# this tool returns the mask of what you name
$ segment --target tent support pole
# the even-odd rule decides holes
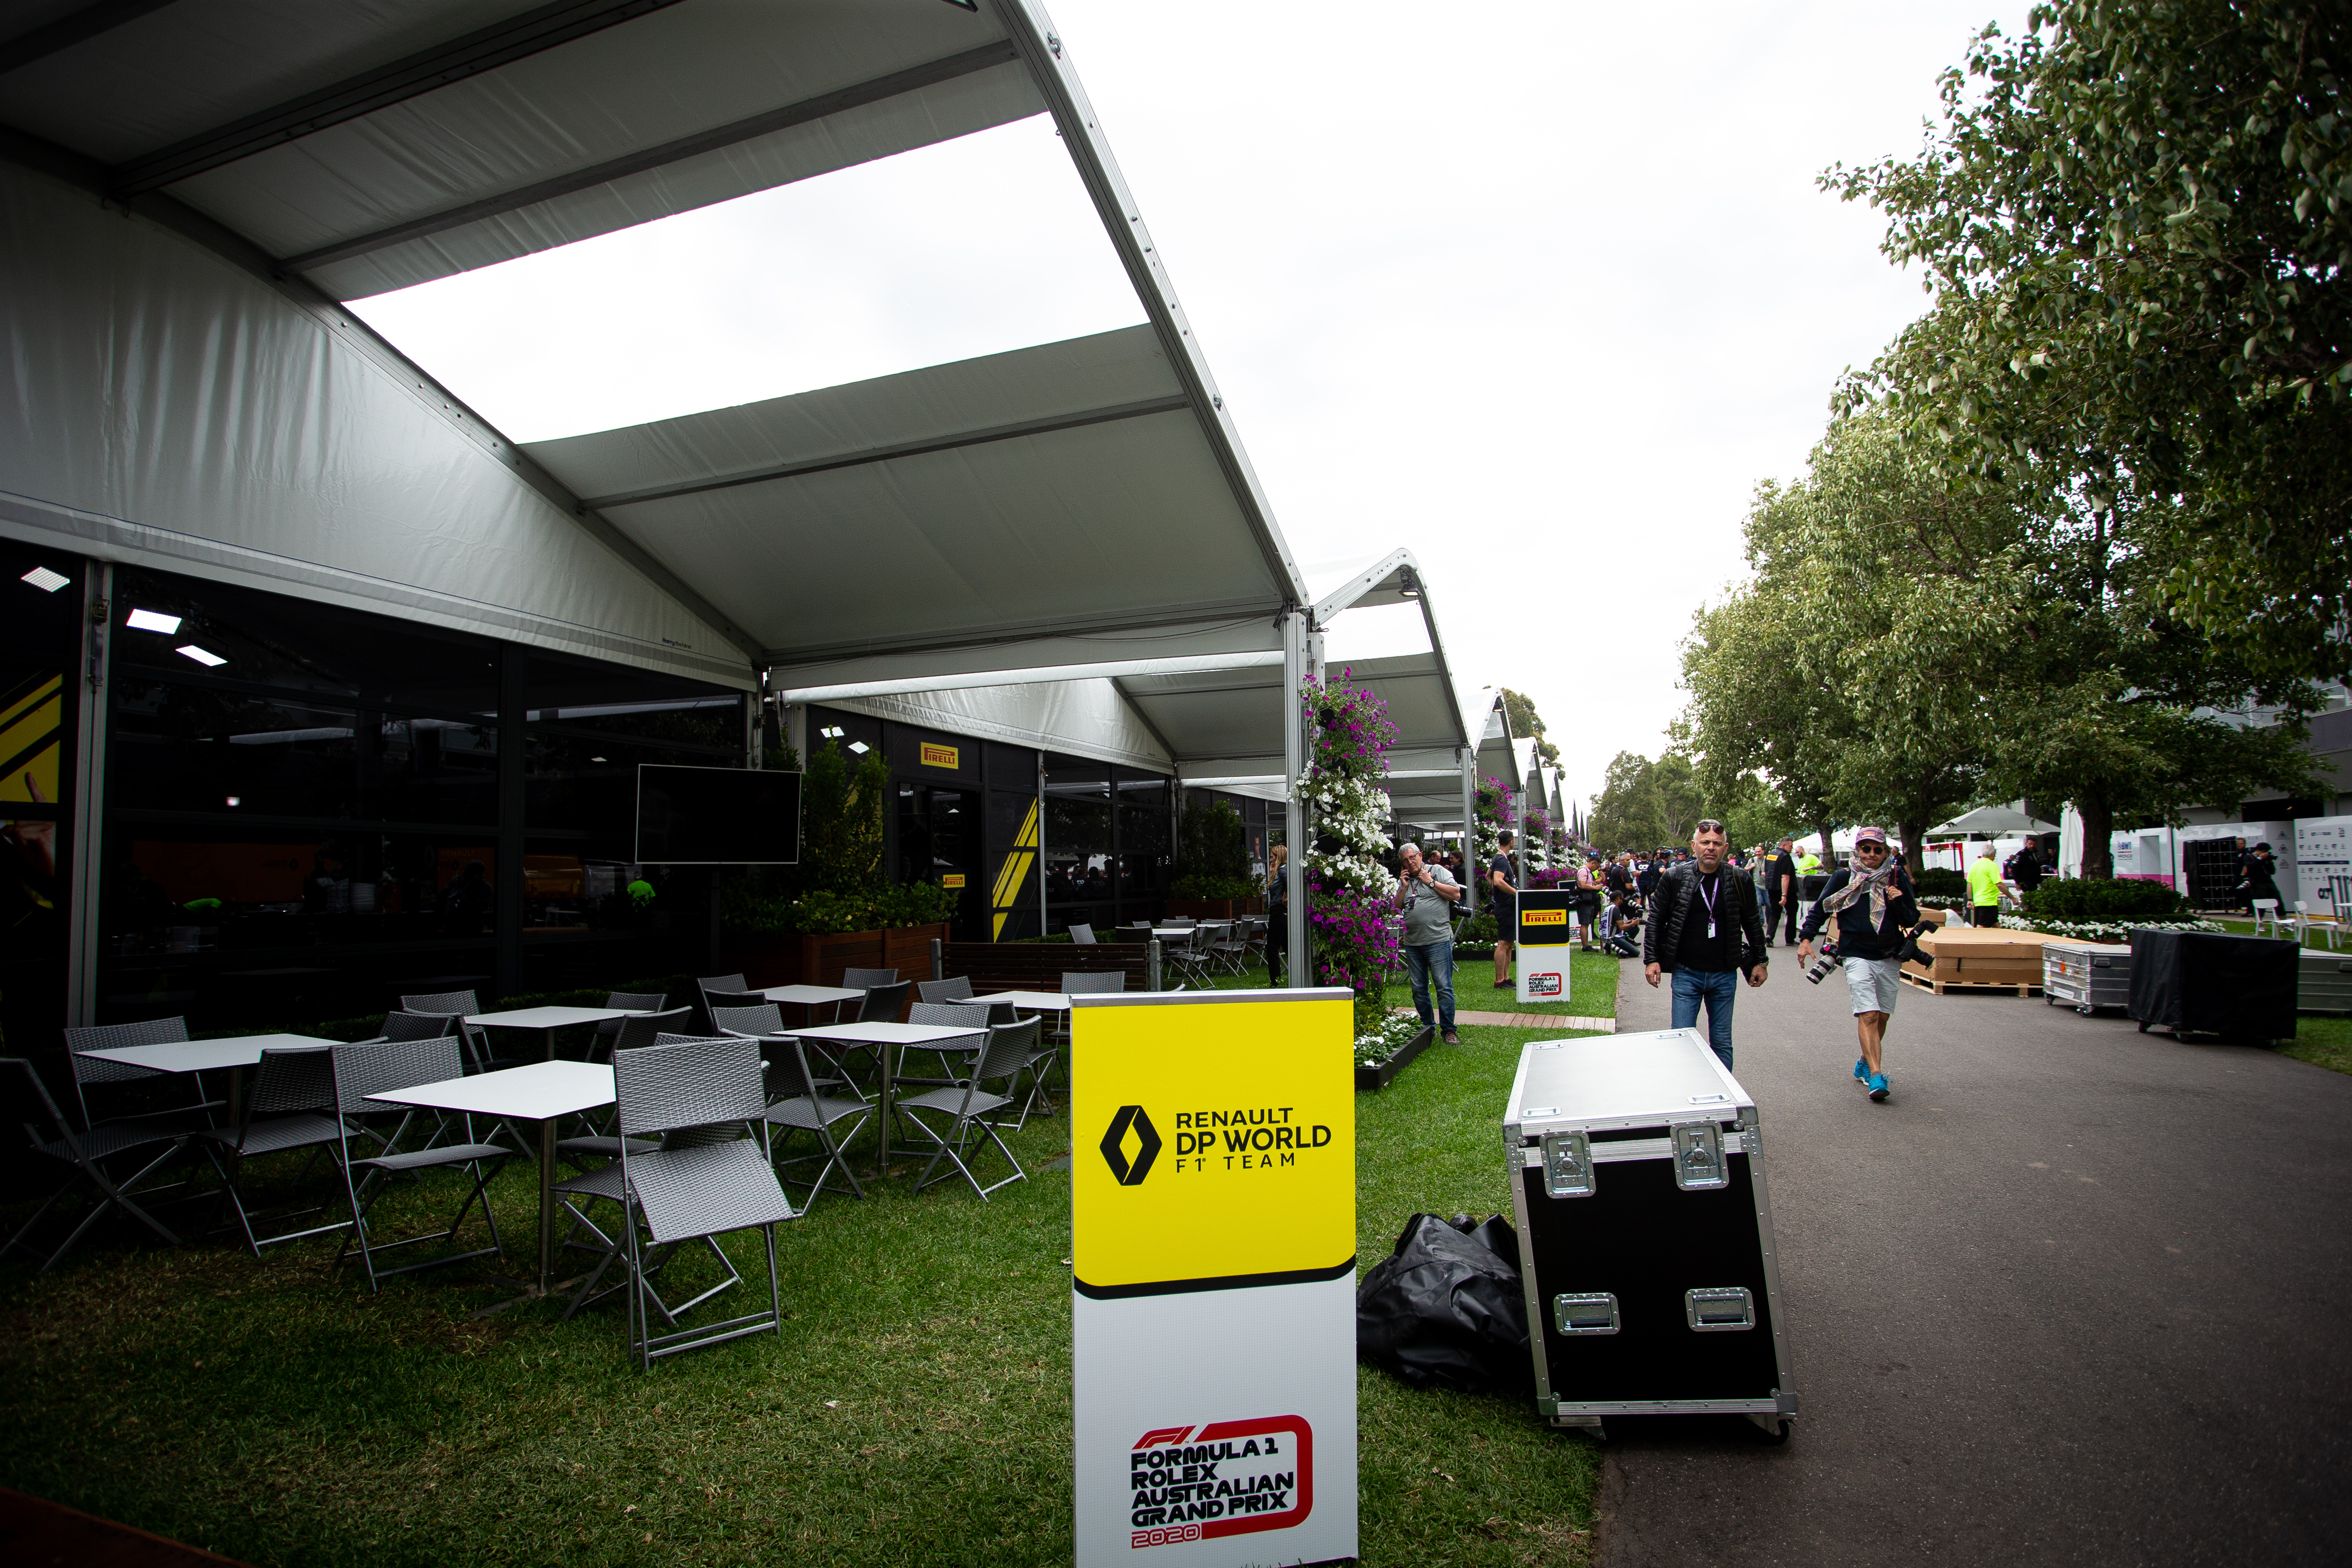
[[[1465,908],[1473,916],[1487,902],[1482,891],[1484,879],[1476,864],[1477,852],[1475,838],[1475,764],[1474,750],[1466,747],[1457,750],[1461,775],[1464,835],[1463,875]]]
[[[1283,722],[1286,786],[1286,836],[1290,850],[1286,865],[1287,911],[1286,950],[1288,987],[1298,988],[1312,984],[1308,948],[1307,894],[1305,872],[1307,849],[1311,845],[1301,786],[1304,763],[1303,704],[1299,695],[1306,678],[1307,626],[1304,613],[1293,608],[1282,616],[1284,670]]]

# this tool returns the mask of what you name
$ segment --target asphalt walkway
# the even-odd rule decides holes
[[[2108,1013],[2089,1019],[2036,999],[1904,992],[1887,1039],[1891,1100],[1873,1105],[1848,1077],[1855,1053],[1843,984],[1809,985],[1783,948],[1770,983],[1738,1000],[1736,1070],[1760,1105],[1801,1413],[1787,1446],[1768,1447],[1747,1424],[1698,1417],[1611,1423],[1601,1507],[1601,1566],[1898,1563],[2344,1564],[2352,1550],[2352,1079],[2256,1048],[2178,1042]],[[1628,963],[1621,976],[1620,1032],[1664,1027],[1668,1001]]]

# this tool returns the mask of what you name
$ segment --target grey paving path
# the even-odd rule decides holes
[[[1772,981],[1738,1002],[1738,1073],[1760,1103],[1802,1415],[1788,1446],[1771,1448],[1731,1423],[1613,1423],[1603,1472],[1601,1566],[1953,1563],[2289,1564],[2352,1563],[2352,1079],[2252,1048],[2181,1044],[2109,1015],[2088,1019],[2035,999],[1904,994],[1889,1035],[1890,1102],[1871,1105],[1848,1078],[1854,1054],[1843,985],[1808,986],[1784,949]],[[1626,965],[1620,1031],[1665,1026],[1666,1001]]]

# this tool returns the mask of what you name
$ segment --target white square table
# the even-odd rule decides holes
[[[550,1059],[517,1068],[375,1094],[370,1100],[394,1105],[470,1113],[497,1119],[537,1121],[540,1129],[539,1172],[540,1196],[538,1281],[523,1292],[528,1297],[544,1297],[552,1291],[552,1192],[557,1125],[561,1118],[615,1103],[614,1070],[607,1065]]]
[[[840,1006],[846,1003],[863,1000],[866,994],[864,990],[795,984],[765,988],[755,993],[772,1002],[799,1005],[805,1011],[820,1005],[832,1005],[835,1010],[835,1022],[839,1022],[838,1015]]]
[[[198,1041],[173,1042],[79,1052],[92,1058],[172,1074],[230,1071],[229,1118],[232,1126],[241,1124],[244,1071],[258,1066],[264,1050],[283,1049],[330,1048],[335,1041],[290,1034],[273,1034]]]
[[[545,1005],[519,1009],[467,1016],[461,1020],[469,1026],[535,1029],[542,1033],[544,1058],[553,1060],[554,1033],[556,1029],[581,1024],[601,1023],[608,1020],[639,1015],[650,1010]]]
[[[894,1099],[895,1068],[890,1047],[919,1047],[984,1033],[979,1029],[877,1021],[787,1029],[782,1033],[788,1037],[874,1049],[880,1063],[877,1176],[885,1174],[891,1152],[891,1120]]]
[[[1026,990],[1013,990],[976,995],[970,1001],[1009,1005],[1016,1008],[1034,1011],[1067,1013],[1071,1006],[1069,996],[1062,993]]]

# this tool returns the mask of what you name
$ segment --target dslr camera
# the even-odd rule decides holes
[[[1804,972],[1804,978],[1811,984],[1819,984],[1822,979],[1839,966],[1840,957],[1838,947],[1834,942],[1825,942],[1815,960]]]

